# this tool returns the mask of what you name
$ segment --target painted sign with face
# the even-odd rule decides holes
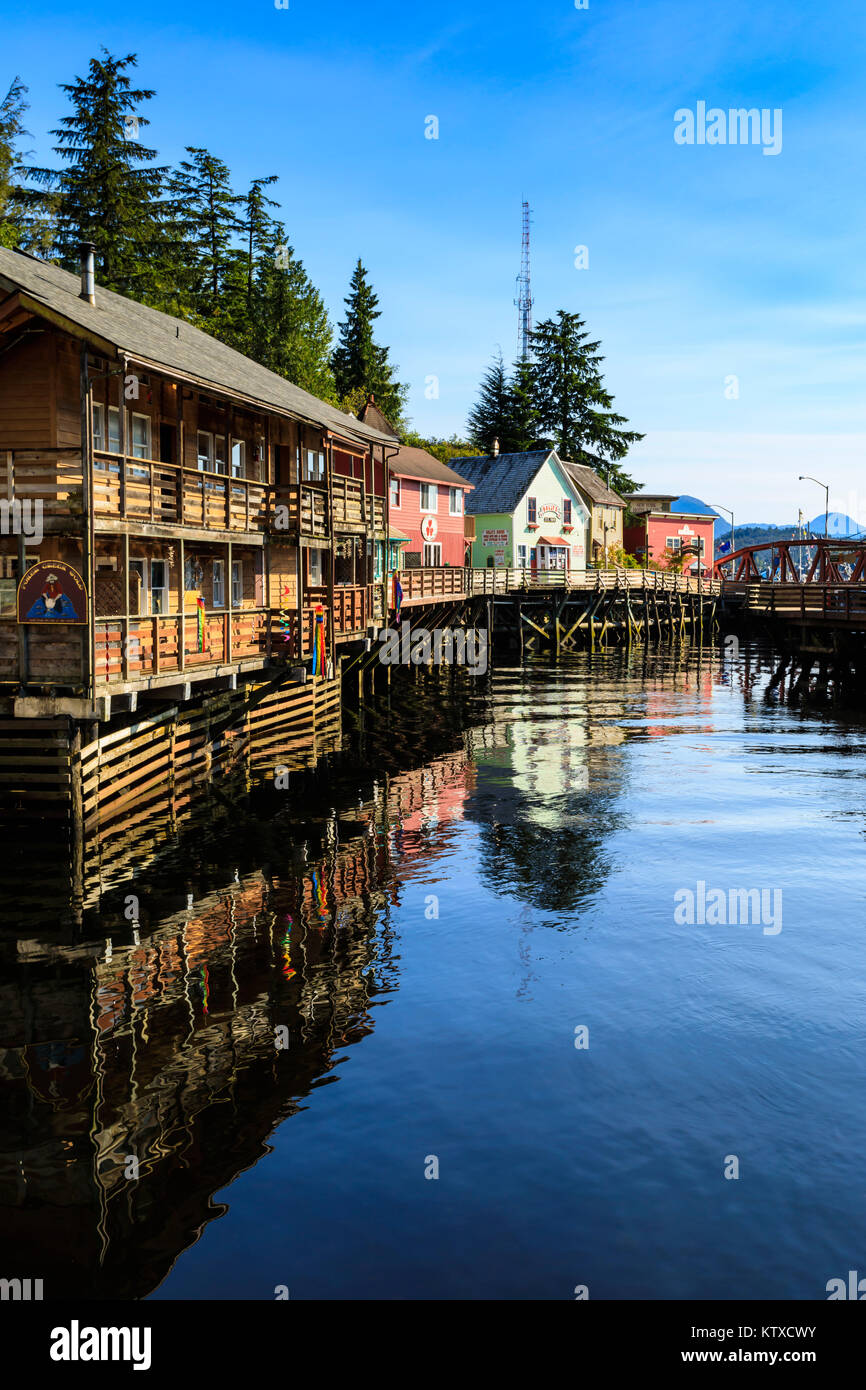
[[[31,567],[24,575],[18,587],[17,602],[17,619],[19,623],[32,622],[71,624],[85,624],[87,620],[86,590],[81,576],[69,565],[60,561],[43,561]]]

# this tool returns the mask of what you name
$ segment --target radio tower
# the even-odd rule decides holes
[[[520,358],[524,361],[528,359],[530,348],[530,336],[532,329],[532,303],[530,282],[530,208],[527,201],[522,202],[522,245],[520,273],[517,278],[518,296],[514,301],[519,310],[519,332]]]

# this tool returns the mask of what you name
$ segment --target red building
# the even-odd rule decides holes
[[[397,444],[395,435],[394,451],[387,450],[389,474],[389,530],[410,538],[402,553],[402,565],[408,567],[464,566],[466,559],[466,498],[473,484],[423,449]],[[385,433],[396,433],[371,398],[359,415],[363,422]]]
[[[714,555],[714,531],[715,515],[690,511],[671,510],[678,499],[675,495],[636,493],[624,496],[627,508],[624,530],[624,549],[648,568],[665,569],[673,566],[679,569],[678,560],[682,557],[682,573],[711,575]]]

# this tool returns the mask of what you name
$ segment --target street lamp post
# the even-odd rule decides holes
[[[799,475],[799,481],[805,480],[814,481],[818,486],[823,488],[825,492],[825,538],[829,538],[829,485],[823,483],[810,475]]]

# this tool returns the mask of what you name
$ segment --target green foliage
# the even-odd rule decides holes
[[[34,212],[54,218],[52,255],[64,268],[74,271],[78,269],[80,241],[85,240],[95,243],[100,282],[108,288],[138,298],[149,299],[155,286],[162,249],[162,197],[164,171],[150,164],[157,154],[138,140],[139,130],[150,122],[137,112],[155,94],[149,89],[134,89],[126,72],[138,62],[134,53],[117,59],[103,49],[104,57],[91,60],[87,77],[61,86],[72,102],[72,114],[62,117],[60,126],[51,132],[59,140],[54,150],[66,162],[62,169],[31,167],[26,172],[37,187],[27,193],[26,202]]]
[[[640,434],[624,428],[627,419],[613,411],[613,398],[604,386],[599,366],[604,359],[598,352],[600,342],[591,340],[580,316],[560,309],[554,318],[543,321],[531,334],[532,357],[530,371],[533,402],[541,429],[551,434],[560,457],[596,468],[610,464],[610,479],[613,490],[629,492],[636,490],[636,483],[618,465],[632,444],[644,437]]]
[[[516,362],[511,378],[507,374],[501,353],[496,357],[483,378],[476,404],[468,417],[467,431],[477,453],[492,454],[495,439],[501,453],[522,452],[532,449],[538,443],[537,414],[534,406],[531,373],[528,362]]]
[[[345,398],[358,391],[363,392],[364,402],[373,394],[377,406],[399,432],[404,426],[406,387],[394,379],[395,368],[390,364],[388,350],[376,343],[373,330],[374,321],[381,316],[376,295],[368,281],[366,270],[359,258],[352,276],[349,295],[345,298],[346,314],[339,326],[339,340],[331,362],[338,397]]]
[[[281,224],[272,224],[269,238],[255,264],[249,320],[250,329],[245,349],[261,364],[322,399],[336,403],[335,384],[330,364],[332,332],[324,302],[287,240]]]
[[[446,464],[453,458],[464,457],[472,457],[478,455],[478,449],[473,443],[460,439],[455,434],[449,438],[425,438],[413,430],[406,430],[401,437],[402,444],[423,449],[441,461]]]
[[[226,164],[203,148],[186,146],[190,159],[182,161],[166,180],[169,205],[166,228],[170,246],[169,253],[175,267],[180,300],[189,316],[202,327],[209,327],[219,318],[233,239],[241,227],[236,211],[242,200],[232,191],[230,170]]]
[[[27,133],[22,122],[28,107],[26,97],[27,89],[17,75],[12,81],[0,105],[0,245],[11,248],[25,245],[27,237],[25,212],[21,202],[22,187],[17,180],[21,170],[21,158],[18,146],[19,139]]]

